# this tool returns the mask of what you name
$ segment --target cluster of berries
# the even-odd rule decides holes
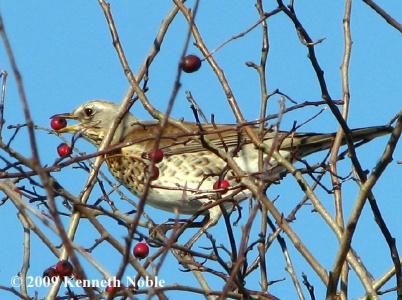
[[[47,268],[43,273],[43,277],[45,280],[52,281],[57,277],[63,278],[66,277],[71,277],[73,274],[73,267],[71,263],[66,260],[61,260],[54,266]]]
[[[43,279],[50,282],[54,282],[58,277],[62,279],[65,277],[72,277],[74,272],[74,268],[70,262],[66,260],[60,260],[57,264],[48,268],[43,272]],[[147,257],[149,253],[149,246],[145,243],[140,242],[134,247],[133,252],[134,256],[139,259],[142,259]],[[109,293],[114,293],[118,291],[118,288],[113,286],[109,286],[104,290]]]

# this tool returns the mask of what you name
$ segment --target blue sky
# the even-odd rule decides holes
[[[21,2],[0,0],[0,9],[18,66],[21,73],[31,112],[35,124],[49,128],[49,116],[70,111],[90,99],[105,99],[119,103],[127,90],[128,83],[113,47],[105,18],[97,1],[51,1]],[[362,2],[354,1],[351,28],[353,43],[350,71],[351,104],[349,122],[351,128],[386,124],[401,108],[401,101],[402,41],[400,32],[390,26]],[[269,18],[270,50],[267,67],[268,91],[279,90],[298,102],[320,100],[321,94],[316,78],[307,56],[307,50],[300,42],[291,23],[283,13]],[[325,38],[315,49],[333,99],[340,99],[342,95],[340,67],[343,53],[342,23],[344,3],[337,1],[296,1],[296,10],[301,21],[314,40]],[[136,72],[148,53],[161,22],[173,5],[170,1],[111,1],[111,7],[121,41],[132,70]],[[259,27],[244,37],[234,40],[213,56],[224,71],[247,121],[259,117],[260,93],[257,72],[244,64],[248,61],[259,63],[261,52],[261,31]],[[228,2],[201,1],[196,21],[205,43],[211,51],[233,36],[247,29],[259,19],[252,2],[236,0]],[[199,72],[181,75],[181,87],[176,100],[172,117],[194,120],[184,92],[190,90],[206,115],[214,114],[217,122],[228,123],[236,122],[224,93],[210,67],[205,62]],[[149,71],[148,97],[157,109],[165,110],[171,93],[187,27],[184,17],[179,14],[171,26],[159,53]],[[376,279],[391,266],[391,261],[388,250],[370,210],[365,207],[352,244]],[[324,267],[331,268],[338,243],[319,216],[311,212],[311,207],[305,207],[298,215],[293,227]],[[0,245],[0,285],[9,285],[9,279],[19,271],[22,254],[22,230],[11,202],[1,206],[3,216],[0,222],[3,241]],[[402,160],[399,146],[392,162],[373,191],[389,228],[400,247],[401,223],[398,210],[401,191],[400,177],[401,169],[396,160]],[[280,298],[295,299],[295,294],[289,295],[290,278],[284,269],[286,265],[278,245],[275,243],[267,253],[269,280],[287,279],[271,286],[270,292]],[[5,105],[6,125],[24,123],[14,77],[2,44],[0,48],[0,68],[9,72]],[[268,191],[268,196],[272,199],[279,195],[277,206],[287,215],[303,195],[294,179],[288,176],[281,184]],[[40,274],[57,259],[33,237],[30,273],[33,277]],[[56,147],[61,142],[58,137],[40,130],[36,132],[42,164],[51,165],[57,157]],[[387,139],[381,138],[357,150],[364,169],[371,170],[382,153]],[[77,196],[85,182],[85,173],[69,167],[54,175],[64,186]],[[168,257],[160,276],[170,284],[177,282],[197,286],[189,274],[178,271],[179,265],[172,257]],[[287,239],[298,277],[305,271],[315,288],[317,299],[323,298],[325,290],[319,280]],[[326,111],[303,127],[303,131],[329,132],[336,131],[338,126],[330,111]],[[117,270],[119,262],[118,255],[106,246],[102,246],[92,254],[112,272]],[[303,122],[318,112],[321,108],[307,108],[285,116],[281,129],[289,129],[293,121]],[[349,180],[343,186],[346,217],[352,206],[358,191],[356,184]],[[77,241],[87,248],[97,236],[94,230],[84,223],[77,233]],[[397,20],[402,21],[402,3],[378,1]],[[23,154],[29,156],[26,131],[18,134],[12,146]],[[363,296],[363,290],[351,271],[350,299]],[[155,220],[162,222],[173,215],[147,207],[147,211]],[[319,189],[317,194],[332,213],[333,196]],[[150,118],[138,102],[130,111],[143,119]],[[96,149],[81,139],[76,145],[83,151],[91,153]],[[277,113],[279,97],[271,97],[268,108],[271,113]],[[115,235],[122,240],[124,233],[116,224],[106,221]],[[250,288],[259,289],[257,273],[246,281]],[[340,163],[342,175],[350,173],[350,163],[346,160]],[[218,237],[224,228],[223,220],[210,232]],[[276,1],[265,2],[265,12],[274,9]],[[167,294],[177,299],[187,299],[188,293]],[[11,137],[13,131],[3,128],[3,135],[6,140]],[[312,164],[321,160],[325,154],[310,157]],[[188,53],[200,54],[196,47],[190,43]],[[219,290],[223,283],[216,281],[210,285]],[[95,189],[93,199],[100,197],[99,189]],[[96,278],[99,274],[92,270],[88,273]],[[395,299],[395,293],[381,299]],[[40,296],[44,297],[46,290],[40,289]],[[325,183],[330,187],[330,181],[327,176]],[[223,235],[221,243],[228,244]],[[114,255],[118,258],[114,261],[109,260]],[[387,287],[395,285],[393,279]],[[191,230],[183,238],[191,236]]]

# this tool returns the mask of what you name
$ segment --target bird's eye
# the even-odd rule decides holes
[[[90,108],[85,108],[84,111],[85,115],[88,117],[92,116],[93,112],[94,111]]]

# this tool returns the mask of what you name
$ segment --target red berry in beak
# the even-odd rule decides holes
[[[57,130],[59,130],[66,127],[67,125],[67,120],[65,118],[56,116],[52,118],[50,124],[52,129]]]

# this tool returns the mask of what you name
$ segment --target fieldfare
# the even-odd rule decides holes
[[[263,172],[259,171],[258,163],[259,151],[249,139],[242,126],[218,124],[199,124],[183,121],[169,122],[163,130],[159,121],[142,121],[130,113],[127,113],[116,130],[110,145],[114,150],[105,154],[105,161],[112,175],[137,197],[143,196],[145,183],[150,180],[150,187],[146,196],[146,203],[156,208],[166,211],[192,215],[198,213],[203,205],[215,201],[218,190],[227,201],[223,201],[225,208],[233,207],[233,203],[247,198],[252,195],[242,184],[242,178],[233,172],[224,160],[206,146],[208,141],[228,152],[248,177],[263,178],[267,181],[278,176],[284,169],[266,154]],[[104,100],[94,100],[81,105],[71,113],[56,115],[63,118],[76,120],[80,123],[58,130],[58,132],[79,132],[87,140],[95,146],[99,146],[118,114],[119,105]],[[260,139],[277,150],[283,157],[292,162],[299,160],[308,155],[331,147],[335,134],[280,132],[267,128],[263,131],[254,127]],[[392,126],[378,126],[351,130],[351,137],[354,142],[364,142],[391,132]],[[218,204],[202,212],[209,217],[198,236],[215,224],[221,215],[221,209]],[[156,159],[155,148],[162,150],[163,156]],[[226,185],[224,190],[215,183],[224,181]]]

